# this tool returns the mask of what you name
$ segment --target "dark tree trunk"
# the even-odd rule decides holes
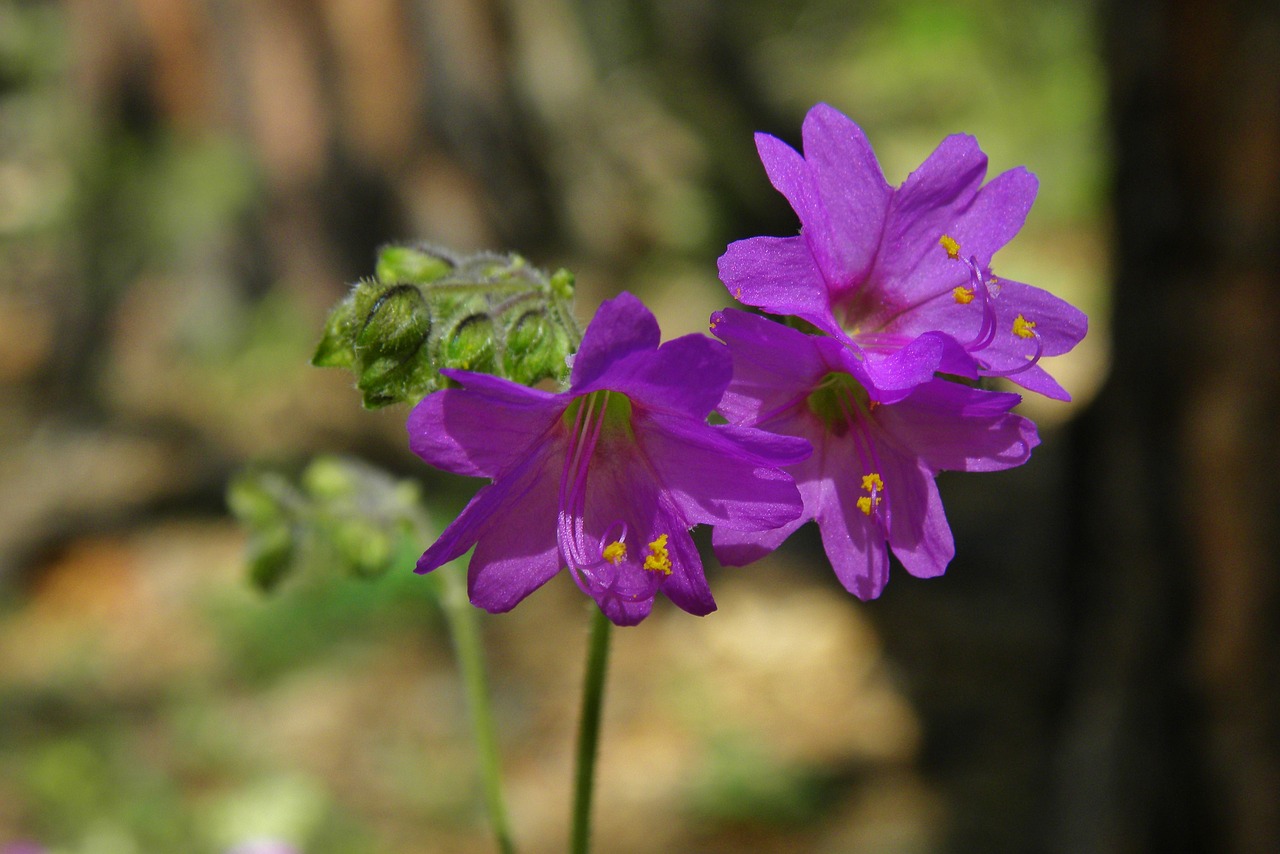
[[[1277,552],[1280,413],[1280,6],[1271,0],[1118,0],[1105,18],[1115,153],[1115,365],[1108,386],[1079,428],[1077,509],[1080,514],[1076,670],[1061,732],[1054,846],[1059,851],[1280,851],[1280,671],[1277,666]]]

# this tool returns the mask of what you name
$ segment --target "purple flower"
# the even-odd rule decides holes
[[[705,420],[731,380],[732,360],[725,346],[702,335],[689,335],[661,344],[657,321],[636,297],[626,293],[600,306],[575,357],[569,390],[556,395],[483,374],[444,371],[464,388],[438,391],[417,404],[408,421],[411,449],[430,464],[455,473],[492,478],[418,562],[417,572],[428,572],[474,548],[469,574],[470,601],[491,612],[507,611],[564,567],[616,625],[632,625],[646,617],[658,591],[688,612],[703,616],[716,608],[689,531],[695,523],[714,523],[728,530],[764,530],[788,523],[800,512],[801,502],[793,481],[777,467],[798,462],[809,453],[805,442],[741,427],[708,425]]]
[[[712,534],[716,554],[724,564],[745,565],[773,550],[805,521],[815,520],[836,575],[848,590],[864,600],[878,596],[888,580],[888,545],[909,573],[921,578],[941,575],[954,554],[954,544],[934,480],[940,470],[993,471],[1025,463],[1038,439],[1033,423],[1009,411],[1020,399],[1019,395],[980,390],[944,380],[931,380],[904,392],[885,394],[872,387],[864,362],[833,337],[808,335],[756,315],[729,310],[712,315],[712,331],[728,344],[734,361],[734,378],[718,408],[729,421],[807,439],[814,449],[810,457],[785,469],[793,475],[805,505],[802,515],[768,532],[739,531],[717,526]]]
[[[802,126],[804,156],[770,135],[756,134],[757,149],[772,183],[789,201],[803,225],[799,237],[755,237],[731,244],[719,262],[720,277],[734,298],[772,313],[796,315],[850,344],[867,361],[869,380],[882,389],[899,389],[929,378],[935,370],[966,376],[1007,376],[1024,387],[1061,400],[1070,396],[1038,363],[1039,357],[1067,353],[1086,333],[1088,319],[1078,309],[1038,288],[994,276],[991,257],[1019,231],[1038,191],[1036,177],[1022,167],[1005,172],[982,187],[988,161],[972,136],[949,135],[900,188],[890,188],[860,127],[830,106],[820,103],[809,111]]]

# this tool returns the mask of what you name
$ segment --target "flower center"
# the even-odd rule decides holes
[[[809,410],[825,423],[829,430],[838,436],[846,433],[860,416],[869,414],[876,404],[871,400],[867,391],[852,375],[840,372],[832,372],[825,375],[816,387],[811,391],[806,400]]]
[[[665,578],[674,571],[667,546],[668,534],[660,534],[650,542],[642,566],[646,573],[638,574],[634,567],[628,571],[628,524],[620,520],[611,523],[599,538],[588,535],[586,521],[587,489],[592,460],[602,435],[607,431],[614,437],[634,437],[632,423],[632,403],[623,393],[600,390],[575,399],[564,409],[563,420],[569,431],[558,496],[557,542],[571,575],[582,590],[602,603],[607,600],[640,601],[652,598]]]
[[[807,398],[808,408],[823,422],[830,433],[852,443],[862,475],[861,488],[866,494],[856,498],[855,505],[865,516],[874,517],[878,525],[887,525],[886,512],[890,505],[881,506],[887,496],[887,489],[880,472],[884,470],[878,455],[874,438],[877,429],[872,412],[881,404],[871,399],[866,389],[848,373],[832,372],[824,376]]]

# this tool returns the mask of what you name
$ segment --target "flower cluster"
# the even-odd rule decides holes
[[[696,523],[712,524],[714,550],[722,563],[743,564],[769,553],[806,521],[816,521],[833,568],[846,589],[863,599],[879,596],[888,578],[890,550],[913,576],[930,577],[943,573],[955,550],[934,479],[941,470],[992,471],[1023,464],[1039,440],[1033,423],[1011,411],[1021,397],[976,387],[982,377],[1001,377],[1055,399],[1069,396],[1039,363],[1040,358],[1069,351],[1086,333],[1086,318],[1079,310],[1037,288],[995,275],[991,257],[1019,231],[1036,193],[1036,179],[1023,168],[1006,172],[983,186],[987,159],[970,136],[952,135],[897,189],[888,185],[859,126],[827,105],[817,105],[804,120],[802,154],[766,134],[756,140],[769,179],[793,206],[802,226],[797,237],[754,237],[732,244],[719,261],[720,278],[737,301],[792,320],[789,324],[731,308],[714,314],[710,329],[720,341],[694,334],[662,344],[655,319],[628,293],[604,304],[585,332],[567,390],[554,394],[483,374],[447,369],[440,372],[459,387],[435,392],[415,407],[408,424],[413,451],[437,468],[492,479],[421,558],[417,570],[427,572],[475,547],[468,580],[472,602],[490,611],[505,611],[564,568],[615,624],[635,624],[648,614],[659,591],[691,614],[706,614],[716,607],[689,532]],[[713,409],[729,424],[707,423]]]

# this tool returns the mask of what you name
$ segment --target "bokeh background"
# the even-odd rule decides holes
[[[403,564],[376,582],[335,577],[319,566],[265,597],[244,580],[245,535],[224,509],[227,479],[249,463],[295,472],[317,453],[351,454],[421,482],[440,527],[476,486],[429,471],[406,451],[403,408],[364,413],[347,374],[307,366],[326,312],[388,240],[423,239],[465,251],[506,248],[577,274],[579,319],[624,288],[649,301],[669,336],[698,331],[727,299],[713,262],[732,239],[796,231],[794,215],[763,177],[750,134],[763,129],[796,144],[804,111],[826,100],[863,125],[895,184],[949,132],[976,134],[996,171],[1027,164],[1042,186],[1025,231],[996,259],[1000,271],[1059,293],[1090,313],[1091,337],[1052,367],[1074,402],[1025,401],[1045,440],[1027,466],[1007,473],[940,478],[959,553],[946,577],[922,583],[897,570],[882,600],[864,605],[838,588],[812,530],[749,569],[708,568],[721,611],[700,620],[663,606],[639,628],[616,632],[596,808],[600,852],[1141,852],[1280,850],[1280,683],[1276,539],[1280,425],[1280,9],[1268,1],[797,0],[0,0],[0,844],[36,839],[60,854],[216,853],[250,838],[276,837],[312,854],[488,852],[464,704],[433,592]],[[507,616],[483,618],[516,836],[525,852],[563,851],[586,610],[572,583],[559,578]]]

